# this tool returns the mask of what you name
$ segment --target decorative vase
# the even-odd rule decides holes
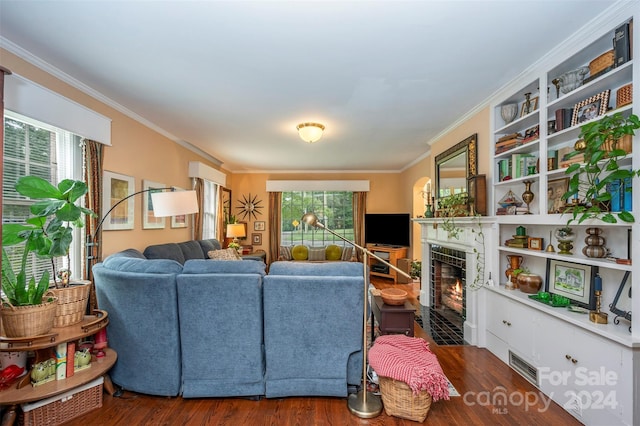
[[[432,207],[432,205],[428,204],[424,207],[426,207],[426,210],[424,216],[427,218],[432,218],[434,215]]]
[[[572,229],[568,227],[563,227],[555,230],[555,236],[558,241],[558,247],[560,250],[557,254],[568,255],[572,255],[571,251],[573,247],[572,243],[575,241],[576,236]]]
[[[536,274],[526,272],[522,272],[517,275],[517,281],[520,291],[531,294],[535,294],[539,292],[542,286],[542,277]]]
[[[600,236],[602,230],[599,228],[586,228],[587,237],[585,239],[586,246],[582,250],[582,252],[585,256],[593,258],[602,258],[608,256],[609,250],[605,246],[606,241],[604,237]]]
[[[527,214],[531,214],[529,204],[533,201],[534,197],[534,193],[531,190],[532,181],[527,180],[522,182],[525,184],[525,190],[522,195],[522,200],[526,203],[527,207],[526,215]]]
[[[507,259],[509,263],[509,266],[505,272],[506,277],[509,278],[512,283],[517,286],[517,282],[516,278],[518,274],[516,271],[514,274],[514,271],[520,269],[520,266],[523,260],[523,257],[518,255],[507,255]]]
[[[566,94],[574,90],[582,84],[585,76],[589,73],[589,68],[585,66],[574,70],[566,72],[558,77],[561,92]]]
[[[518,110],[518,106],[517,103],[508,103],[510,104],[505,104],[501,106],[500,112],[503,119],[505,123],[505,125],[510,123],[516,118]]]

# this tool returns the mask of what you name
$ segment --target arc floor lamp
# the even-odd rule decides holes
[[[96,258],[93,254],[93,247],[99,244],[95,241],[96,237],[104,222],[113,210],[123,202],[137,195],[148,192],[151,192],[153,207],[153,213],[155,217],[164,217],[196,213],[199,211],[196,190],[177,190],[171,186],[165,188],[148,188],[133,193],[121,199],[114,204],[101,219],[92,235],[87,236],[86,249],[86,269],[85,274],[88,276],[93,263]]]
[[[361,246],[339,234],[329,229],[318,220],[317,216],[313,213],[306,213],[301,220],[304,223],[324,230],[346,242],[352,245],[362,252],[363,256],[363,273],[364,281],[363,326],[362,341],[363,347],[362,388],[359,392],[349,395],[348,402],[349,410],[355,415],[362,418],[372,418],[378,416],[382,410],[382,403],[379,396],[367,391],[367,325],[369,309],[368,308],[368,283],[369,281],[367,256],[371,256],[407,278],[411,279],[410,275],[375,254],[366,248]]]

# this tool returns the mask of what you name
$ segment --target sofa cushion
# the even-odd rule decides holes
[[[326,249],[323,247],[310,247],[308,250],[308,260],[311,261],[322,261],[326,260]]]
[[[178,244],[183,254],[185,260],[196,259],[205,259],[206,257],[200,245],[197,241],[191,240],[190,241],[186,241]]]
[[[182,265],[174,260],[160,259],[151,260],[113,255],[106,258],[103,263],[104,267],[111,270],[135,273],[146,273],[169,274],[178,274],[182,272]]]
[[[214,239],[207,239],[203,240],[198,240],[197,242],[200,246],[204,257],[205,259],[209,251],[222,249],[221,248],[221,246],[218,240]]]
[[[167,259],[176,261],[180,263],[180,264],[184,264],[185,260],[183,253],[178,244],[174,243],[166,243],[164,244],[152,245],[147,247],[143,252],[144,256],[148,259]]]
[[[222,260],[213,262],[209,260],[189,260],[184,263],[183,274],[209,274],[213,273],[236,274],[259,274],[263,276],[266,274],[265,271],[266,265],[262,262],[253,262],[245,261],[241,262],[233,261],[228,261]]]
[[[351,246],[345,246],[342,251],[341,260],[346,261],[351,261],[351,260],[353,253],[353,247]]]
[[[339,246],[335,245],[328,245],[325,251],[325,258],[330,261],[341,260],[342,250]]]
[[[292,252],[291,250],[293,260],[307,260],[308,258],[308,247],[304,245],[297,245],[293,247]]]
[[[113,254],[107,257],[126,257],[131,258],[146,259],[146,257],[138,250],[133,248],[129,248]]]
[[[208,255],[209,259],[216,260],[220,260],[235,261],[242,260],[241,256],[238,253],[236,249],[230,248],[225,249],[208,251]]]
[[[269,275],[289,275],[312,276],[363,276],[363,265],[359,262],[319,262],[317,263],[303,262],[278,261],[271,263],[269,269]]]
[[[293,259],[292,254],[292,246],[280,246],[279,255],[280,260],[282,260],[289,261]]]

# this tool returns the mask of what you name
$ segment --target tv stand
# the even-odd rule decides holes
[[[394,266],[398,267],[398,260],[407,257],[408,247],[401,247],[385,246],[372,244],[368,244],[366,248],[373,253],[388,262]],[[369,256],[368,259],[368,264],[370,271],[370,275],[393,279],[394,284],[398,282],[398,274],[394,269],[388,268],[385,272],[381,271],[376,271],[375,265],[384,265],[373,257]]]

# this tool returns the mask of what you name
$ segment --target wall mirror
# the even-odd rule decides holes
[[[474,134],[450,148],[435,157],[436,175],[436,198],[443,198],[457,193],[468,192],[468,178],[477,175],[477,134]]]

